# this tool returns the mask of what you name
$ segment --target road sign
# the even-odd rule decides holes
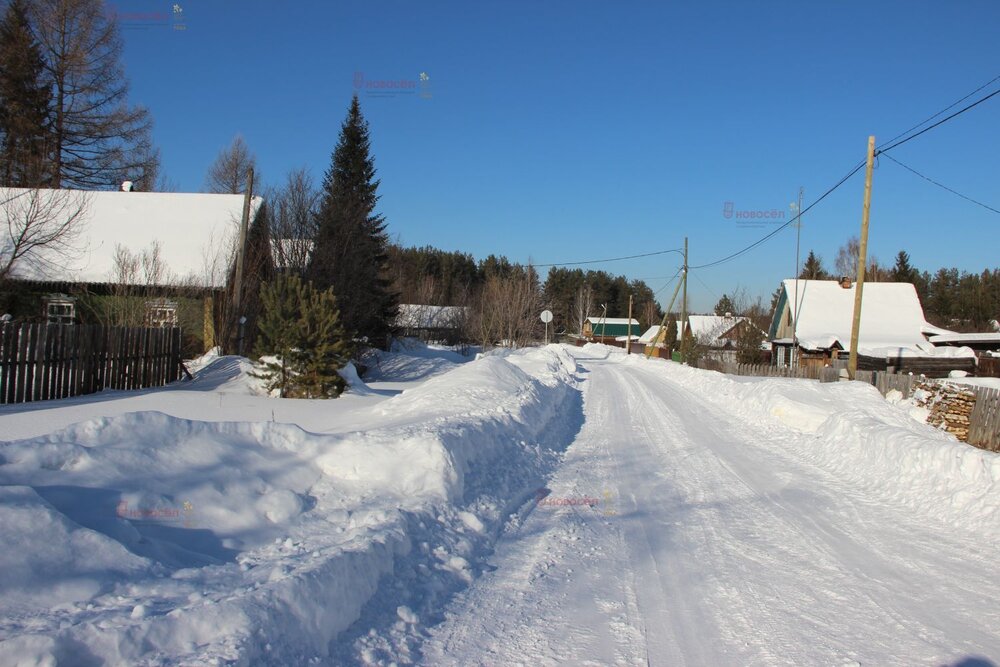
[[[542,322],[547,324],[551,322],[553,318],[552,311],[546,310],[541,313],[540,317]]]

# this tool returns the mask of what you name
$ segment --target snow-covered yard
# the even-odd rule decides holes
[[[193,381],[147,392],[106,393],[59,402],[0,408],[0,664],[259,665],[334,664],[959,664],[963,660],[1000,660],[1000,577],[995,573],[1000,534],[1000,456],[969,447],[916,421],[863,384],[736,378],[623,354],[611,348],[550,346],[468,359],[450,351],[414,345],[382,356],[369,378],[335,401],[279,400],[258,395],[243,359],[207,358]]]

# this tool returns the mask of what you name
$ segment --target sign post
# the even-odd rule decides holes
[[[548,344],[548,325],[552,321],[553,317],[552,312],[548,310],[544,310],[540,316],[541,321],[545,324],[545,344]]]

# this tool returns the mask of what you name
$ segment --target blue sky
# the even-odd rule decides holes
[[[495,0],[369,0],[351,3],[208,0],[177,1],[183,12],[178,20],[165,0],[118,0],[133,102],[146,104],[153,113],[164,169],[181,191],[200,191],[209,163],[240,132],[256,153],[265,179],[278,182],[291,167],[306,166],[321,180],[360,72],[366,82],[412,81],[416,91],[383,97],[360,91],[381,182],[381,208],[394,238],[407,245],[428,245],[539,263],[596,259],[678,248],[688,236],[693,267],[729,255],[772,230],[722,215],[727,201],[736,210],[787,210],[802,185],[807,205],[863,158],[869,133],[882,143],[1000,74],[1000,3],[990,0],[867,2],[861,0],[738,2]],[[921,270],[950,266],[977,271],[997,265],[999,216],[934,187],[883,158],[874,174],[870,251],[887,263],[903,248]],[[1000,209],[1000,96],[892,152],[894,157],[955,189]],[[688,289],[693,310],[706,310],[738,285],[766,297],[795,267],[795,231],[787,230],[738,260],[692,273]],[[805,216],[802,254],[813,248],[831,267],[838,247],[860,230],[863,171]],[[590,266],[663,286],[678,268],[679,257],[670,255]],[[129,25],[128,13],[170,16],[147,26]]]

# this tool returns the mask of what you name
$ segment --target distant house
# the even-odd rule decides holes
[[[456,306],[440,306],[413,304],[400,304],[398,313],[393,326],[401,336],[418,338],[427,342],[442,342],[450,344],[459,341],[468,315],[468,308]]]
[[[914,286],[909,283],[872,282],[864,286],[858,345],[859,368],[878,370],[891,366],[900,370],[913,369],[938,374],[950,369],[969,370],[975,366],[975,352],[965,347],[945,349],[936,347],[929,338],[954,333],[927,323]],[[768,336],[773,346],[773,363],[784,366],[792,362],[794,352],[800,365],[827,365],[835,359],[847,357],[850,347],[856,287],[851,280],[829,281],[788,279],[783,282]]]
[[[65,323],[95,323],[107,316],[110,308],[126,307],[141,311],[138,316],[151,326],[182,326],[188,348],[200,351],[215,344],[217,297],[227,285],[244,202],[242,194],[158,193],[123,191],[27,190],[0,187],[0,216],[16,220],[30,214],[30,209],[52,208],[56,217],[71,209],[78,213],[66,245],[58,252],[45,250],[14,265],[9,282],[0,297],[0,314],[8,313],[16,319]],[[0,230],[0,247],[9,248],[14,241],[8,224]],[[254,197],[250,209],[251,224],[263,199]]]
[[[636,319],[620,318],[588,317],[584,324],[582,333],[585,338],[602,342],[609,342],[620,336],[639,336],[641,332],[640,323]]]
[[[711,315],[689,315],[687,328],[696,341],[707,348],[709,356],[725,361],[736,361],[738,342],[746,327],[752,327],[758,330],[761,337],[767,336],[746,317],[728,314],[723,316]],[[660,325],[654,325],[640,336],[639,342],[649,345],[656,341],[659,347],[663,346],[663,339],[659,337]],[[682,339],[682,322],[676,322],[676,332],[678,344]],[[770,344],[765,342],[761,347],[761,352],[765,353],[770,348]]]

